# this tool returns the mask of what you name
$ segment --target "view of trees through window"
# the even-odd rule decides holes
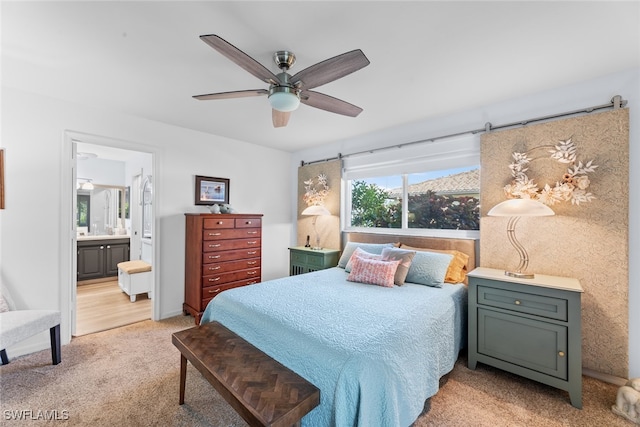
[[[472,167],[462,171],[454,170],[439,171],[431,174],[407,174],[407,199],[408,211],[406,217],[408,228],[462,230],[479,230],[479,167]],[[351,226],[356,227],[381,228],[401,228],[403,217],[403,176],[369,178],[350,181],[351,189]]]

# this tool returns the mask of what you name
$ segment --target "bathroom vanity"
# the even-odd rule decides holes
[[[130,246],[130,240],[129,236],[119,235],[100,235],[96,236],[78,236],[77,241],[77,281],[104,278],[118,275],[118,271],[117,264],[129,260]]]

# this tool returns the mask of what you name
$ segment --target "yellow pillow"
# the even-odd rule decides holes
[[[448,267],[445,277],[445,283],[463,283],[466,281],[467,267],[469,256],[462,252],[455,250],[442,250],[426,248],[420,248],[412,247],[401,243],[400,247],[401,249],[431,252],[452,254],[453,257]]]

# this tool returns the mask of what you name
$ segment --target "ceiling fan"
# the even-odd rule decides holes
[[[226,92],[192,96],[199,100],[208,100],[237,98],[267,95],[272,109],[272,119],[274,127],[283,127],[287,125],[291,112],[298,108],[300,103],[334,113],[352,117],[356,117],[363,110],[359,107],[331,96],[310,90],[314,88],[336,80],[367,66],[370,62],[361,50],[356,49],[315,64],[291,76],[287,72],[295,61],[295,55],[288,51],[279,51],[274,54],[275,64],[283,71],[277,75],[274,74],[261,64],[240,50],[217,35],[201,35],[200,39],[238,65],[259,79],[269,84],[269,89],[260,89]]]

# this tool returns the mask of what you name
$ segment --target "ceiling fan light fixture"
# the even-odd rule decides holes
[[[268,101],[273,109],[283,112],[290,112],[295,110],[299,107],[300,99],[296,90],[290,87],[284,86],[274,86],[269,89]]]

